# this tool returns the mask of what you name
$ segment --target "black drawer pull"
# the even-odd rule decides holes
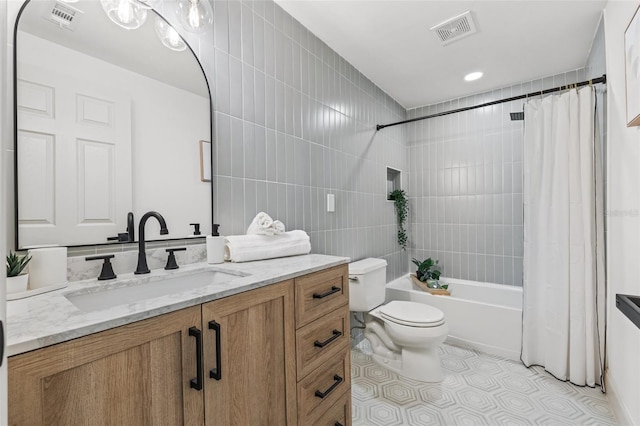
[[[319,294],[317,293],[313,293],[313,298],[316,299],[321,299],[329,296],[340,291],[341,289],[340,287],[332,286],[330,290],[324,293]]]
[[[189,336],[195,337],[196,341],[196,353],[197,375],[195,379],[190,379],[190,387],[197,390],[203,390],[203,373],[202,350],[202,334],[200,330],[195,327],[190,327],[188,331]]]
[[[332,332],[332,336],[323,342],[318,341],[318,340],[314,341],[314,346],[317,347],[322,348],[329,344],[343,335],[342,334],[339,330],[334,329]]]
[[[336,387],[340,385],[344,379],[338,375],[336,373],[333,378],[335,382],[324,392],[317,390],[315,392],[315,396],[322,399],[329,395]]]
[[[216,337],[215,341],[216,345],[216,368],[210,370],[210,378],[220,381],[221,379],[221,329],[220,324],[213,320],[208,322],[208,327],[216,332]]]
[[[341,423],[337,421],[336,421],[334,425],[335,426],[343,426],[342,423]]]

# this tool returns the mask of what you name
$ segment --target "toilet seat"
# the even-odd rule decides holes
[[[444,324],[444,313],[437,308],[427,305],[414,302],[400,301],[392,301],[387,304],[379,308],[379,315],[384,319],[397,324],[412,327],[417,327],[421,328],[436,327]]]

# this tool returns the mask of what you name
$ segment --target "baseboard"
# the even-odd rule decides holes
[[[618,397],[618,393],[617,388],[614,381],[607,374],[606,379],[606,394],[609,400],[611,407],[613,410],[618,424],[628,426],[640,426],[632,422],[631,416],[629,412],[626,407]]]
[[[508,359],[516,361],[520,361],[520,353],[503,348],[497,347],[476,342],[464,339],[449,335],[446,340],[446,342],[454,345],[477,350],[484,353],[497,356]]]

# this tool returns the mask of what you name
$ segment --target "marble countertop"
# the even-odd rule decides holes
[[[7,355],[11,356],[102,331],[119,326],[239,293],[349,262],[349,258],[314,254],[243,263],[227,263],[216,265],[210,265],[203,263],[181,266],[179,270],[169,271],[161,269],[142,276],[131,273],[119,275],[117,280],[101,281],[94,279],[73,282],[66,288],[23,299],[7,302]],[[160,280],[166,277],[192,274],[201,271],[221,271],[233,274],[249,274],[226,283],[214,284],[164,296],[155,297],[138,302],[88,312],[80,310],[65,297],[66,294],[99,291],[101,286],[124,282],[128,285],[138,285]]]

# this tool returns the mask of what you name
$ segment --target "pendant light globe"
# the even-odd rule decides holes
[[[208,26],[212,25],[213,19],[213,11],[211,5],[208,0],[178,0],[176,12],[182,25],[186,31],[193,33],[202,33],[206,31]]]

